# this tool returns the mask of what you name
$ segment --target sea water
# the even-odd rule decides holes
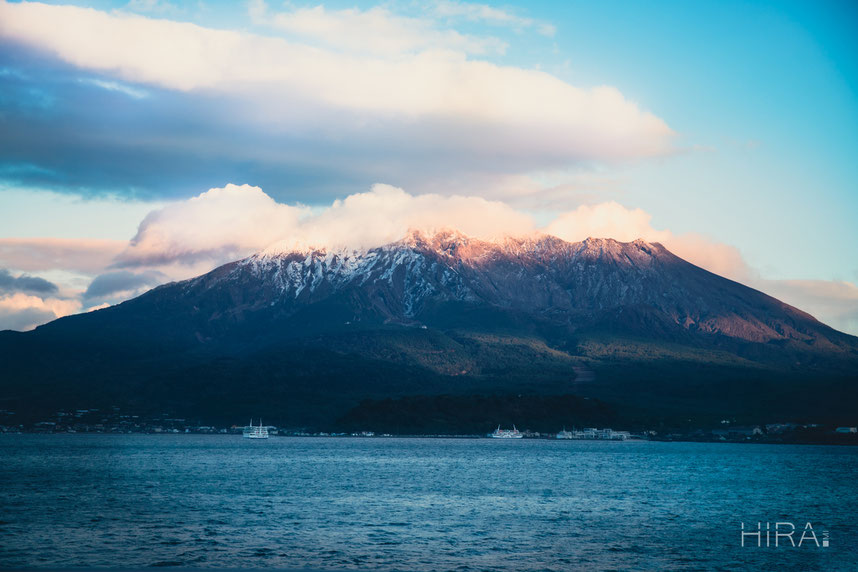
[[[0,435],[0,567],[130,567],[157,566],[358,570],[683,570],[687,569],[858,570],[858,448],[826,446],[536,440],[274,437],[264,441],[224,435],[6,435]],[[793,537],[773,537],[776,523],[781,534],[795,528]]]

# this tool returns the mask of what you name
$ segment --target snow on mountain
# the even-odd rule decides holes
[[[185,297],[212,313],[210,320],[237,319],[262,312],[283,318],[300,311],[312,313],[314,304],[335,304],[344,321],[365,320],[407,325],[432,324],[440,314],[455,312],[451,303],[517,313],[576,332],[597,329],[633,335],[682,340],[695,335],[715,340],[720,336],[757,343],[786,342],[831,349],[852,343],[806,314],[762,293],[703,270],[673,255],[660,244],[637,240],[629,243],[591,238],[574,244],[549,235],[532,235],[485,242],[450,230],[428,234],[413,232],[397,242],[365,250],[275,247],[178,285]]]

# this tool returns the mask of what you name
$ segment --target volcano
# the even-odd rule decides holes
[[[404,399],[450,398],[461,406],[460,417],[477,416],[492,403],[520,399],[557,421],[566,413],[555,403],[597,403],[612,415],[642,423],[741,417],[760,422],[801,418],[851,420],[857,403],[858,339],[828,327],[807,314],[761,292],[696,267],[656,243],[590,239],[575,244],[547,235],[486,241],[445,230],[434,234],[412,233],[397,242],[366,250],[274,247],[189,280],[163,285],[127,302],[98,311],[62,318],[26,333],[3,332],[0,341],[4,364],[1,407],[37,416],[60,408],[114,406],[146,413],[159,411],[213,421],[262,415],[283,426],[326,428],[355,417],[355,410],[394,408]]]

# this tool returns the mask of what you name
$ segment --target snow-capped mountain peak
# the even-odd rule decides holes
[[[512,313],[574,331],[602,327],[638,335],[656,335],[676,339],[692,336],[725,336],[754,342],[791,341],[807,343],[816,338],[817,347],[828,344],[827,336],[817,336],[821,324],[802,312],[761,293],[711,273],[678,258],[660,244],[637,240],[627,243],[597,237],[571,243],[549,235],[533,235],[488,241],[470,237],[450,229],[431,233],[412,231],[398,241],[368,249],[312,248],[304,244],[292,249],[279,245],[180,285],[186,296],[227,296],[231,315],[263,312],[282,317],[312,312],[315,307],[327,307],[345,323],[363,320],[399,324],[429,324],[454,308],[483,308]]]

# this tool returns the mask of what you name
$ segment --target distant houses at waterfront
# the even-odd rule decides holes
[[[628,431],[615,431],[610,428],[599,429],[595,428],[586,428],[582,430],[565,431],[565,429],[557,434],[556,439],[563,439],[598,440],[615,440],[624,441],[633,437]]]
[[[710,432],[716,438],[724,439],[749,438],[764,435],[762,430],[759,426],[747,427],[735,426],[721,429],[715,429]]]
[[[568,431],[564,428],[558,433],[537,432],[525,429],[520,431],[520,437],[531,439],[548,439],[602,441],[648,440],[657,441],[742,442],[771,443],[824,443],[858,445],[858,427],[845,424],[851,420],[844,419],[841,425],[786,421],[757,425],[738,425],[734,419],[723,419],[717,428],[695,427],[678,431],[664,428],[643,430],[639,433],[592,427]],[[0,434],[13,433],[90,433],[205,434],[243,435],[244,425],[222,426],[210,425],[200,420],[186,419],[167,412],[145,416],[122,410],[117,406],[58,410],[39,419],[19,419],[19,413],[9,408],[0,408]],[[369,438],[402,437],[479,438],[485,434],[392,434],[365,428],[326,432],[309,428],[276,427],[270,425],[265,428],[271,436],[359,437]]]

